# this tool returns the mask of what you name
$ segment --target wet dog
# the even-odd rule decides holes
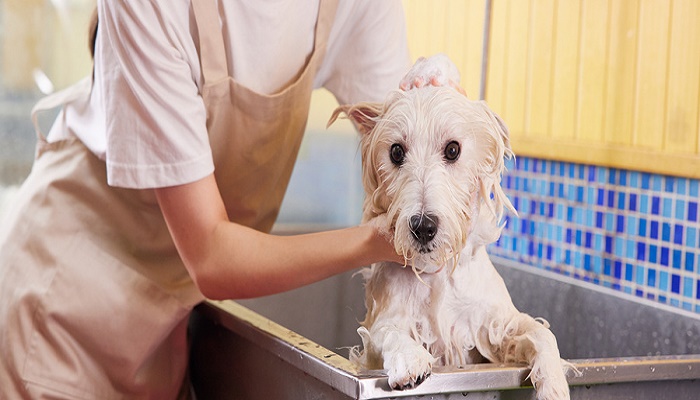
[[[452,87],[425,86],[391,93],[385,103],[363,103],[338,107],[330,122],[343,112],[362,134],[363,182],[366,192],[363,221],[380,225],[393,240],[396,250],[406,258],[406,265],[378,263],[363,271],[366,282],[366,317],[358,331],[362,339],[363,350],[356,349],[350,357],[367,369],[385,369],[390,387],[397,389],[412,388],[428,377],[434,364],[457,366],[486,360],[497,363],[527,363],[532,369],[530,377],[540,399],[565,399],[570,396],[565,374],[569,364],[561,360],[556,341],[546,322],[520,312],[514,307],[505,285],[486,254],[486,246],[499,238],[504,210],[515,211],[499,185],[505,159],[512,156],[506,125],[484,102],[471,101]]]

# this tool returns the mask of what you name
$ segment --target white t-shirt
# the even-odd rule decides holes
[[[200,94],[201,82],[200,63],[195,45],[197,34],[189,0],[100,1],[98,5],[100,24],[96,45],[93,93],[87,103],[77,102],[65,107],[49,135],[49,140],[57,140],[66,135],[79,137],[91,151],[106,161],[109,185],[132,188],[156,188],[192,182],[212,173],[214,168],[205,125],[206,111]],[[400,0],[340,0],[329,38],[325,57],[314,81],[314,88],[326,87],[343,104],[361,101],[383,101],[388,92],[398,88],[398,82],[411,65],[406,40],[404,16]],[[295,79],[312,51],[319,3],[311,0],[220,0],[220,13],[231,76],[246,87],[265,94],[275,93]]]

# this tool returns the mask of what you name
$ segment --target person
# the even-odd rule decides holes
[[[312,89],[326,87],[342,103],[383,100],[410,67],[401,1],[285,1],[199,0],[128,2],[99,0],[94,45],[94,70],[89,78],[39,102],[32,115],[52,107],[63,107],[46,137],[37,125],[38,142],[35,163],[0,230],[0,398],[174,398],[187,396],[187,320],[193,307],[205,299],[247,298],[285,291],[381,260],[404,262],[379,228],[371,223],[340,230],[284,237],[269,234],[287,186],[307,120]]]

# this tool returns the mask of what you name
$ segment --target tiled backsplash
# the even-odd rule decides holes
[[[514,162],[510,162],[502,182],[504,189],[518,211],[519,217],[509,216],[500,241],[489,248],[492,254],[594,283],[625,293],[700,313],[700,268],[698,196],[699,180],[667,176],[610,168],[520,157]]]

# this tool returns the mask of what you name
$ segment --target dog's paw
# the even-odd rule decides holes
[[[536,388],[536,396],[537,400],[569,400],[570,396],[569,387],[566,380],[554,379],[545,379],[539,383]]]
[[[407,91],[416,88],[420,88],[424,86],[445,86],[449,85],[462,92],[464,91],[459,87],[460,75],[458,70],[454,63],[444,54],[441,53],[427,58],[420,57],[401,81],[399,86],[401,90]]]
[[[392,382],[390,377],[389,382],[390,387],[394,390],[403,390],[412,389],[416,387],[429,377],[430,371],[424,375],[422,375],[415,377],[411,377],[405,376],[396,381]]]
[[[410,389],[415,387],[427,379],[431,372],[434,359],[427,350],[420,345],[410,346],[409,350],[400,351],[390,356],[385,353],[385,367],[387,371],[389,385],[392,389],[399,390]]]
[[[554,359],[549,362],[541,362],[531,371],[530,378],[536,390],[536,396],[537,400],[566,400],[570,399],[570,392],[565,372],[570,364],[558,359]]]

